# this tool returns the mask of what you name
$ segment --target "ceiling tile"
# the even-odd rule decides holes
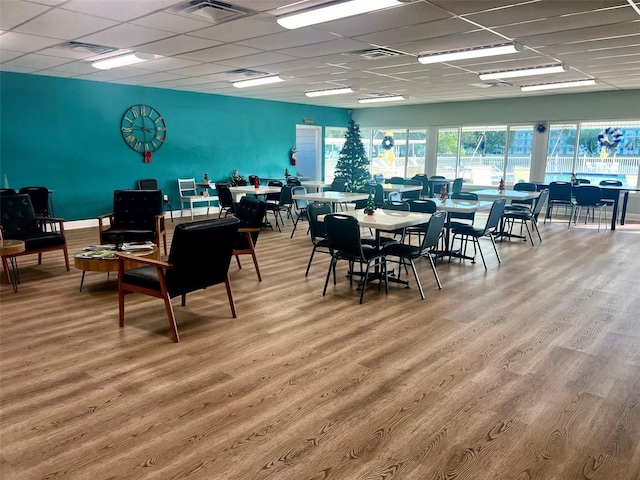
[[[5,30],[13,28],[50,9],[50,7],[43,5],[27,2],[3,1],[0,10],[2,14],[0,17],[0,29]]]
[[[179,35],[173,37],[141,45],[136,49],[143,52],[167,56],[175,55],[205,49],[219,45],[219,43],[211,40],[199,38],[187,35]]]
[[[168,0],[110,0],[106,1],[88,0],[72,0],[63,5],[62,8],[95,16],[120,21],[127,21],[141,17],[150,14],[154,12],[163,10],[176,4],[184,3],[184,1]]]
[[[121,48],[131,48],[176,35],[173,33],[130,24],[120,24],[120,25],[81,38],[78,40],[85,42],[102,45],[106,45]]]
[[[95,31],[100,30],[116,25],[116,22],[91,16],[59,9],[53,9],[15,28],[15,32],[45,36],[68,40],[72,40]]]

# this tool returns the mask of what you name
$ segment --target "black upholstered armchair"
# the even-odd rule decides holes
[[[136,292],[163,299],[174,341],[178,343],[179,339],[171,298],[182,296],[182,305],[186,305],[186,294],[225,282],[228,299],[233,317],[237,317],[228,276],[229,266],[240,220],[232,217],[183,223],[177,226],[174,232],[168,262],[118,252],[119,262],[118,288],[119,292],[119,326],[124,327],[124,298],[126,294]],[[128,258],[144,265],[140,268],[125,270],[125,262]]]
[[[163,242],[165,255],[167,253],[166,230],[164,221],[163,204],[163,195],[161,190],[115,190],[114,195],[114,203],[113,212],[98,217],[100,242],[102,244],[145,241],[153,241],[159,248],[161,237]],[[105,219],[109,219],[110,226],[106,228]]]
[[[46,217],[37,217],[28,194],[2,194],[0,198],[0,208],[1,216],[0,220],[1,236],[5,239],[21,240],[25,242],[25,251],[16,255],[38,254],[38,264],[41,264],[43,251],[63,250],[65,260],[66,270],[69,271],[69,263],[67,245],[64,233],[64,225],[62,219]],[[5,257],[1,257],[6,278],[9,283],[8,267]],[[56,231],[49,232],[45,231],[45,224],[56,224]]]
[[[236,258],[238,267],[241,268],[239,255],[250,254],[252,257],[259,281],[261,281],[261,275],[255,250],[255,246],[257,242],[266,210],[266,203],[255,198],[244,196],[240,201],[235,214],[240,221],[240,227],[237,234],[233,254]]]

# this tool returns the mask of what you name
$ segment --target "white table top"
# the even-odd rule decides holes
[[[329,187],[331,184],[331,182],[322,181],[318,180],[313,180],[311,181],[303,181],[302,180],[301,185],[307,187],[318,188]]]
[[[499,193],[498,189],[484,189],[471,192],[478,195],[479,199],[489,200],[493,200],[501,198],[522,200],[532,199],[537,198],[540,194],[540,192],[508,190],[505,190],[503,194]]]
[[[276,186],[262,186],[262,185],[257,188],[253,186],[240,186],[230,187],[229,191],[234,194],[264,195],[271,193],[277,193],[281,192],[282,187]]]
[[[310,201],[315,201],[335,203],[339,203],[360,200],[365,200],[369,198],[369,193],[345,192],[326,191],[322,192],[311,192],[304,194],[295,194],[291,197],[294,199],[304,199]]]
[[[426,223],[431,219],[431,214],[403,211],[377,209],[373,215],[366,215],[363,210],[341,212],[338,214],[351,216],[356,218],[361,226],[367,228],[371,228],[379,230],[393,230]]]
[[[383,192],[391,192],[393,191],[401,193],[412,191],[418,191],[423,189],[423,185],[415,185],[393,184],[383,184]]]
[[[456,213],[470,213],[482,210],[486,210],[490,209],[493,203],[492,201],[477,201],[479,202],[447,198],[444,202],[438,198],[433,198],[432,201],[436,204],[437,210]]]

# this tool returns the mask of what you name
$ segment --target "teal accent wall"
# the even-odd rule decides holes
[[[202,178],[206,171],[212,181],[227,180],[234,167],[243,175],[256,174],[263,177],[283,177],[285,168],[295,173],[289,162],[289,151],[295,144],[296,124],[303,124],[303,118],[313,118],[319,126],[347,126],[350,116],[347,109],[332,108],[198,93],[4,72],[0,72],[0,180],[4,186],[5,174],[11,188],[26,186],[46,186],[53,191],[55,215],[69,220],[89,219],[112,210],[113,190],[134,188],[138,178],[157,178],[161,189],[171,197],[174,209],[178,208],[177,178]],[[121,118],[126,109],[135,104],[146,104],[154,107],[164,116],[167,126],[167,140],[160,150],[154,153],[152,163],[145,164],[141,154],[135,152],[126,145],[120,132]]]

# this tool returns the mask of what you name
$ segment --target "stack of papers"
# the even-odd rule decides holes
[[[81,258],[85,258],[106,259],[117,258],[115,245],[101,245],[97,246],[91,246],[87,247],[80,253],[77,256]]]
[[[121,250],[126,252],[129,251],[152,251],[155,247],[155,243],[148,241],[144,242],[131,242],[122,244]]]

